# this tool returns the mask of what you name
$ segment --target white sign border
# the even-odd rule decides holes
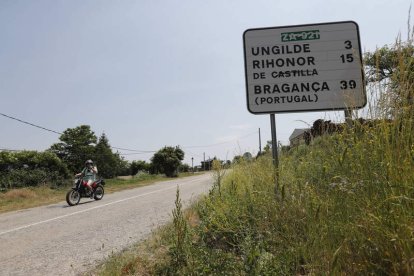
[[[292,25],[273,27],[251,28],[244,31],[243,36],[243,46],[244,60],[245,74],[246,96],[246,100],[247,108],[250,113],[258,115],[263,114],[270,114],[293,113],[313,112],[324,111],[337,111],[353,109],[359,109],[364,108],[367,104],[367,97],[365,83],[365,77],[363,67],[361,44],[359,26],[355,21],[350,20],[346,21],[341,21],[329,22],[306,24]],[[245,36],[247,32],[254,31],[264,30],[281,29],[304,27],[316,26],[325,25],[344,24],[345,23],[350,23],[354,24],[356,28],[358,41],[359,53],[361,68],[361,79],[363,84],[362,87],[362,91],[364,98],[364,104],[361,106],[352,106],[340,108],[334,108],[312,109],[291,110],[275,111],[251,111],[249,104],[249,86],[248,77],[247,62],[246,43]]]

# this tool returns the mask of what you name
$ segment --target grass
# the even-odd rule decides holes
[[[219,185],[215,185],[209,195],[186,211],[181,210],[177,200],[173,223],[158,231],[151,239],[120,255],[115,255],[99,269],[98,275],[284,275],[305,274],[364,275],[368,274],[383,275],[412,275],[414,271],[414,158],[413,144],[406,143],[414,131],[394,133],[396,125],[383,124],[376,128],[367,128],[362,132],[359,126],[336,135],[319,138],[310,146],[300,146],[281,157],[280,197],[275,196],[274,191],[271,157],[267,155],[253,162],[242,162],[234,167]],[[383,142],[392,132],[399,138]]]
[[[178,194],[172,223],[154,234],[152,238],[119,255],[113,256],[95,272],[100,275],[328,275],[414,275],[414,105],[412,101],[413,82],[410,78],[411,70],[405,70],[404,63],[392,81],[398,84],[397,90],[399,94],[396,101],[385,99],[389,93],[382,91],[377,103],[373,104],[376,121],[371,124],[361,124],[355,121],[353,125],[334,135],[325,135],[316,139],[308,146],[302,145],[281,156],[279,189],[275,195],[272,161],[269,154],[251,162],[243,161],[238,164],[223,178],[222,171],[217,167],[215,185],[207,196],[186,211],[181,210]],[[396,56],[403,61],[412,57]]]
[[[34,187],[17,189],[13,189],[8,191],[4,193],[0,193],[0,213],[19,210],[29,208],[50,204],[56,203],[60,201],[64,200],[67,189],[62,188],[56,189],[52,189],[47,186],[43,186],[41,187]]]
[[[13,189],[6,192],[0,193],[0,213],[1,213],[36,207],[56,203],[65,200],[66,193],[72,184],[68,184],[67,186],[52,188],[46,185],[38,187],[33,187],[17,189]],[[128,179],[109,179],[105,180],[105,193],[111,193],[153,184],[154,182],[171,180],[171,178],[167,178],[161,175],[151,175],[143,174],[136,177]],[[178,177],[186,177],[194,175],[189,173],[183,173]]]

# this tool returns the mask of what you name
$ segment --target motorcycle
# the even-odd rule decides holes
[[[79,204],[81,198],[84,197],[90,197],[91,193],[87,186],[87,181],[86,181],[81,178],[75,178],[74,185],[67,193],[66,196],[66,200],[69,205],[72,206]],[[103,198],[104,194],[104,187],[105,183],[103,179],[100,179],[94,182],[93,182],[91,186],[92,186],[94,194],[94,199],[96,200],[100,200]]]

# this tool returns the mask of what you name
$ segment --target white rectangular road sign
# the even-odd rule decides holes
[[[248,29],[243,33],[247,99],[247,106],[249,111],[254,114],[332,110],[340,110],[350,108],[360,108],[366,106],[366,98],[358,24],[352,21],[340,22],[255,29]]]

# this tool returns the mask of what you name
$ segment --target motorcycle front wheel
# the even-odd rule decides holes
[[[71,206],[77,205],[79,202],[81,198],[81,196],[79,192],[75,190],[71,189],[73,190],[69,190],[66,195],[66,199],[67,203]]]
[[[104,194],[104,190],[103,186],[99,185],[98,185],[95,190],[94,195],[94,199],[97,200],[101,200],[103,198]]]

